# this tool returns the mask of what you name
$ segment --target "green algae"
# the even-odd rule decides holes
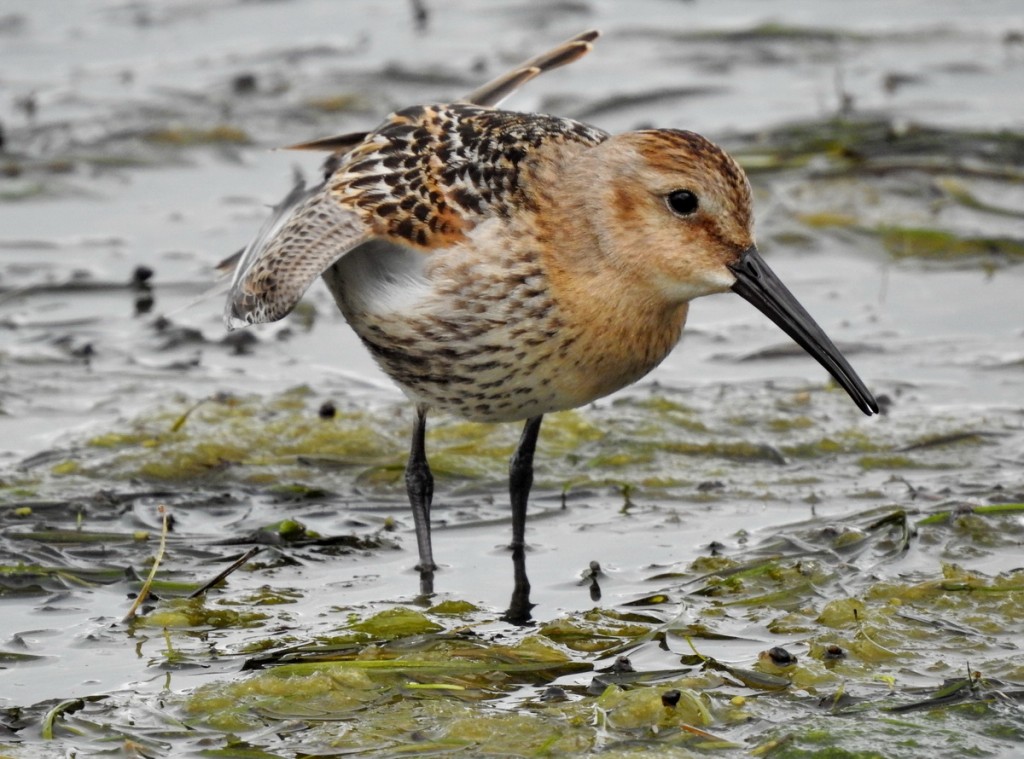
[[[241,485],[286,498],[325,500],[354,487],[381,492],[402,492],[409,420],[403,415],[374,416],[357,409],[338,409],[332,419],[319,418],[321,400],[302,386],[270,398],[218,395],[196,400],[183,399],[123,422],[121,428],[96,433],[65,453],[49,476],[62,479],[62,489],[97,480],[137,480],[168,485]],[[815,423],[814,407],[841,405],[829,390],[801,389],[793,403],[783,400],[773,406],[746,404],[752,411],[741,418],[721,418],[711,410],[658,394],[622,399],[609,407],[553,414],[546,418],[538,456],[537,486],[568,490],[597,485],[635,486],[659,490],[684,488],[715,475],[705,462],[758,462],[780,467],[793,460],[890,452],[909,441],[863,430],[854,416],[843,414],[832,424]],[[432,468],[441,488],[478,487],[474,483],[503,481],[519,434],[514,425],[483,425],[442,418],[429,429]],[[47,473],[32,469],[37,488]],[[709,492],[698,497],[713,500],[717,495]]]
[[[881,172],[907,170],[938,171],[945,175],[976,176],[982,171],[966,164],[965,159],[972,158],[993,177],[1014,180],[1022,176],[1013,170],[1024,165],[1024,137],[1011,130],[958,130],[913,123],[898,127],[889,119],[866,115],[857,117],[839,117],[785,124],[759,134],[756,141],[771,148],[766,150],[757,146],[737,146],[732,150],[746,167],[748,161],[755,172],[760,168],[774,169],[803,166],[813,157],[824,156],[834,160],[839,167],[868,170],[876,165]]]
[[[251,142],[249,135],[241,128],[226,124],[222,124],[205,129],[190,127],[183,127],[156,129],[146,133],[145,138],[152,143],[177,147],[187,147],[199,145],[220,144],[230,144],[243,145]]]
[[[280,483],[280,479],[298,466],[299,456],[328,457],[357,466],[387,454],[391,440],[381,434],[366,416],[357,412],[343,413],[330,420],[319,419],[307,406],[307,391],[297,388],[266,404],[230,397],[216,397],[189,406],[184,413],[170,409],[159,410],[154,415],[137,419],[130,423],[131,429],[106,433],[89,438],[85,446],[109,451],[115,455],[103,461],[105,475],[139,476],[158,481],[184,481],[218,476],[226,469],[243,469],[243,477],[255,482]],[[79,468],[89,472],[89,466]]]
[[[966,208],[997,216],[1005,216],[1015,218],[1024,218],[1024,214],[1021,210],[1008,208],[981,201],[963,182],[951,177],[942,177],[937,182],[938,187],[954,202]]]
[[[555,647],[527,638],[514,646],[491,645],[458,636],[431,636],[418,632],[411,641],[396,640],[389,644],[369,644],[356,652],[324,662],[323,655],[306,652],[319,661],[287,663],[237,681],[203,686],[189,700],[187,709],[194,718],[228,731],[253,727],[267,716],[338,720],[371,705],[379,707],[382,720],[394,720],[393,706],[420,705],[424,710],[449,709],[455,704],[490,699],[525,682],[544,682],[568,671],[582,671],[590,667],[573,662]],[[360,731],[375,732],[372,719]],[[467,708],[463,713],[468,717],[475,712]]]
[[[221,689],[205,688],[188,703],[192,719],[216,719],[219,729],[240,731],[265,721],[267,717],[348,722],[358,714],[360,729],[335,732],[329,740],[333,749],[402,751],[404,746],[418,754],[443,748],[486,753],[512,754],[563,751],[575,753],[595,748],[607,731],[664,742],[666,751],[712,737],[705,733],[695,735],[682,729],[711,723],[716,709],[707,696],[669,681],[654,689],[625,689],[611,685],[596,699],[547,703],[534,699],[517,713],[479,707],[458,688],[422,688],[390,684],[384,669],[359,669],[328,672],[259,676]],[[671,707],[663,703],[663,692],[678,689],[679,697]],[[434,669],[436,676],[446,672],[444,666]],[[375,702],[376,709],[367,712],[365,705]],[[429,725],[427,735],[413,737]],[[399,687],[403,698],[394,698]]]
[[[342,543],[309,518],[358,488],[360,501],[385,495],[390,509],[404,515],[403,474],[409,415],[340,408],[329,421],[317,415],[323,399],[304,386],[270,397],[226,396],[175,400],[61,451],[33,471],[45,493],[49,477],[68,487],[92,488],[100,478],[251,493],[275,509],[244,517],[247,533],[232,540],[274,546],[241,568],[246,577],[220,584],[203,599],[178,599],[201,585],[183,551],[196,551],[223,564],[238,555],[229,545],[189,545],[170,534],[169,567],[158,575],[158,599],[130,628],[136,636],[166,636],[151,661],[169,672],[200,667],[210,655],[195,642],[207,636],[240,636],[229,653],[245,658],[244,673],[211,681],[176,700],[178,711],[194,733],[213,737],[224,753],[280,749],[272,735],[282,724],[301,724],[303,746],[316,750],[409,753],[424,751],[482,753],[632,751],[684,756],[745,745],[751,730],[766,753],[785,723],[790,737],[771,753],[812,745],[824,698],[837,718],[856,706],[879,720],[886,709],[923,700],[913,687],[938,688],[937,679],[955,675],[968,659],[993,678],[1024,678],[1014,657],[992,655],[1021,624],[1021,584],[1013,573],[993,576],[956,570],[960,546],[1001,551],[1020,538],[1013,505],[944,503],[922,514],[877,486],[844,488],[845,496],[889,504],[825,524],[813,519],[753,540],[743,531],[725,537],[729,551],[651,572],[652,592],[634,594],[638,604],[546,615],[534,628],[494,635],[498,613],[468,599],[449,597],[430,607],[390,602],[330,611],[310,640],[297,616],[317,591],[275,583],[273,573],[298,562],[322,562],[325,550],[378,551],[387,543],[353,536]],[[620,519],[686,519],[682,504],[738,500],[819,506],[837,491],[830,472],[851,477],[940,471],[958,458],[983,454],[1000,438],[975,419],[970,430],[939,416],[918,424],[864,426],[831,387],[804,386],[774,392],[769,403],[756,388],[725,388],[726,398],[660,391],[546,419],[534,492],[555,503],[599,485],[624,503]],[[474,503],[504,482],[519,430],[439,419],[428,433],[439,486]],[[35,534],[24,545],[103,535],[105,549],[134,546],[134,530],[104,526],[102,498],[60,511],[38,498],[11,500],[9,533]],[[73,583],[124,583],[123,571],[90,577],[58,569],[12,573],[3,593],[42,594]],[[921,546],[947,562],[943,571],[888,572]],[[615,662],[633,657],[671,659],[664,671],[617,672]],[[798,654],[797,664],[779,668],[762,654],[778,643]],[[529,715],[530,735],[495,736],[511,716]],[[688,641],[728,646],[729,654],[687,654]],[[244,513],[248,495],[214,504]],[[77,464],[68,474],[54,475],[53,460]],[[953,706],[939,705],[932,719],[949,722]],[[363,527],[378,534],[390,523],[378,518]],[[928,746],[927,733],[915,723],[915,739]],[[991,712],[979,718],[1012,728]],[[79,712],[61,718],[80,729]]]
[[[183,704],[191,726],[256,736],[277,720],[304,720],[308,742],[347,751],[459,750],[480,753],[548,752],[555,745],[575,754],[627,743],[669,756],[676,752],[715,750],[743,745],[744,725],[762,723],[753,754],[862,755],[856,733],[847,733],[839,716],[856,714],[872,723],[872,740],[887,733],[892,714],[902,715],[903,747],[927,746],[934,731],[957,731],[963,718],[1006,723],[993,741],[1013,740],[1020,730],[999,716],[1000,678],[1021,674],[1017,663],[988,661],[986,678],[932,686],[923,698],[916,687],[925,671],[950,657],[981,659],[992,635],[1006,641],[1024,621],[1024,585],[1014,572],[994,577],[948,565],[939,576],[921,577],[912,583],[872,579],[859,573],[858,564],[873,566],[881,557],[898,555],[900,542],[889,543],[902,521],[897,513],[872,512],[859,515],[848,524],[863,550],[852,559],[826,567],[825,557],[812,561],[791,547],[773,559],[756,558],[759,552],[779,547],[777,538],[751,547],[747,561],[706,556],[688,566],[685,577],[709,572],[743,581],[731,583],[729,593],[749,604],[691,591],[691,609],[708,631],[776,619],[771,609],[792,608],[788,616],[800,620],[806,654],[783,666],[748,645],[749,665],[736,664],[703,654],[683,657],[689,671],[650,673],[611,668],[595,676],[589,689],[551,700],[537,687],[567,671],[584,672],[591,664],[666,641],[658,632],[677,632],[667,640],[679,641],[684,628],[655,616],[597,609],[548,621],[513,645],[466,632],[488,621],[467,607],[455,630],[440,612],[416,612],[396,606],[390,614],[357,615],[348,626],[383,636],[348,647],[331,658],[314,647],[281,664],[243,678],[202,686]],[[978,632],[974,639],[950,639],[932,620]],[[839,582],[859,588],[857,597],[827,598]],[[529,717],[528,736],[494,733]],[[762,602],[767,587],[783,587],[792,599]],[[515,712],[500,709],[503,696],[517,693]],[[821,701],[829,702],[831,719],[822,718]],[[390,637],[409,620],[406,637]],[[908,747],[884,755],[913,756]],[[919,528],[946,531],[945,524]],[[353,727],[327,731],[328,724]]]
[[[65,461],[54,465],[51,469],[51,473],[58,476],[75,474],[80,473],[82,468],[80,463],[76,461]]]
[[[348,111],[365,109],[367,104],[365,98],[357,94],[339,94],[314,99],[309,102],[309,106],[314,109],[326,113],[336,113]]]
[[[269,619],[268,613],[260,611],[250,611],[227,608],[220,604],[208,602],[204,597],[192,599],[174,599],[162,602],[154,611],[139,616],[136,624],[141,627],[175,629],[218,628],[256,628]]]
[[[879,230],[880,240],[885,249],[896,259],[909,258],[931,259],[949,261],[968,257],[991,256],[999,256],[1011,258],[1024,258],[1024,240],[1006,237],[994,237],[962,236],[951,232],[934,229],[906,227],[884,227]]]
[[[425,610],[384,603],[334,614],[344,623],[313,641],[270,633],[307,591],[279,588],[230,592],[220,599],[162,600],[133,626],[136,634],[159,629],[167,640],[157,659],[166,668],[198,666],[205,655],[189,641],[217,631],[254,631],[263,636],[235,648],[249,657],[242,673],[221,677],[170,699],[192,736],[270,753],[283,748],[275,736],[289,724],[309,751],[410,753],[455,750],[476,754],[615,752],[628,746],[661,756],[688,755],[755,744],[754,752],[859,752],[856,735],[845,733],[844,715],[870,721],[875,738],[899,714],[908,745],[927,746],[935,730],[961,730],[966,719],[992,725],[993,745],[1014,740],[1020,731],[998,706],[1024,672],[1015,656],[992,656],[1016,637],[1024,622],[1024,583],[1018,571],[989,575],[948,563],[938,571],[878,577],[878,569],[921,544],[958,540],[958,517],[925,521],[900,509],[878,508],[831,522],[827,532],[814,520],[766,534],[729,556],[703,556],[656,580],[667,589],[644,600],[646,609],[598,608],[565,614],[517,632],[494,628],[495,612],[454,597]],[[998,533],[1020,512],[1008,507],[985,514],[981,526]],[[674,660],[684,666],[660,671],[618,665],[622,658]],[[61,730],[95,730],[81,712],[55,712]],[[968,663],[984,670],[984,677],[965,686],[943,685]],[[778,665],[763,649],[782,644],[798,656],[793,663]],[[728,643],[729,657],[691,650],[695,638],[702,647]],[[919,531],[908,537],[908,522]]]
[[[449,599],[430,607],[429,612],[433,614],[457,616],[466,615],[481,611],[479,607],[467,601],[453,599]]]
[[[536,487],[568,493],[597,487],[638,494],[662,493],[694,503],[712,503],[741,491],[774,500],[778,493],[813,484],[807,475],[794,479],[793,466],[816,459],[865,471],[940,470],[957,465],[952,446],[994,439],[981,427],[966,431],[939,417],[922,425],[864,425],[842,395],[828,388],[810,386],[780,393],[773,403],[749,402],[750,388],[727,389],[739,398],[709,405],[662,392],[619,399],[609,406],[549,415],[537,457]],[[211,487],[238,485],[283,500],[330,501],[355,491],[402,496],[409,419],[406,413],[372,416],[359,409],[339,409],[333,419],[319,419],[320,398],[303,386],[269,398],[214,396],[195,401],[184,399],[123,422],[123,429],[97,433],[60,456],[75,464],[73,473],[60,475],[62,489],[88,487],[91,481],[138,480],[165,485]],[[441,418],[428,431],[432,465],[439,492],[476,497],[482,487],[504,487],[510,455],[519,436],[515,425],[482,425]],[[746,462],[757,477],[734,489],[705,488],[703,484],[735,474],[734,462]],[[29,470],[40,493],[56,486],[45,478],[57,476],[38,469]],[[723,407],[749,409],[740,417],[719,414]]]
[[[544,624],[539,631],[541,635],[573,651],[593,653],[605,653],[611,650],[618,650],[648,635],[651,631],[650,623],[638,622],[636,616],[603,609],[594,609],[584,613],[554,619]]]
[[[833,211],[820,211],[816,212],[797,213],[796,217],[799,221],[808,226],[814,228],[851,228],[857,226],[859,220],[852,214]]]
[[[865,226],[862,220],[852,214],[829,211],[798,213],[796,218],[809,227],[820,229],[847,229],[876,239],[881,248],[896,260],[913,259],[925,261],[959,262],[986,261],[994,258],[1015,261],[1024,258],[1024,240],[1015,237],[1003,236],[998,237],[963,234],[953,230],[936,228],[887,225],[872,227]]]
[[[298,520],[287,518],[274,523],[259,527],[260,532],[279,537],[285,541],[293,541],[315,539],[321,537],[318,533],[310,530]]]
[[[937,525],[952,522],[972,515],[983,518],[990,516],[1017,515],[1024,512],[1024,503],[1005,503],[1001,504],[983,505],[970,506],[963,508],[939,511],[922,518],[916,523],[919,525]]]
[[[381,612],[367,619],[350,625],[353,630],[366,633],[374,637],[386,640],[418,634],[434,632],[441,630],[442,626],[429,620],[424,614],[412,610],[399,607]]]
[[[37,593],[42,592],[52,584],[57,588],[62,585],[88,587],[115,583],[125,579],[123,570],[114,568],[46,566],[25,563],[0,565],[0,594],[9,594],[23,592]]]
[[[902,469],[910,469],[919,468],[924,466],[912,458],[904,455],[891,454],[885,455],[863,456],[858,459],[858,463],[860,467],[866,470],[879,469],[885,470]]]
[[[816,247],[821,244],[815,232],[823,231],[845,241],[871,245],[899,261],[990,267],[1019,263],[1024,257],[1024,242],[1019,233],[1020,210],[990,198],[1015,197],[1024,178],[1024,144],[1019,133],[1003,130],[957,130],[912,123],[901,125],[883,117],[853,116],[786,124],[744,141],[732,151],[753,176],[773,172],[793,185],[791,218],[801,226],[773,234],[771,241],[783,246]],[[991,227],[994,223],[1007,232],[979,236],[978,230]],[[948,208],[957,213],[938,214]]]

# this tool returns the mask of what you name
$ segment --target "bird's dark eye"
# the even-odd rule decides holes
[[[699,203],[697,196],[692,192],[688,190],[674,190],[666,196],[666,200],[669,207],[673,212],[680,216],[688,216],[693,214],[698,209]]]

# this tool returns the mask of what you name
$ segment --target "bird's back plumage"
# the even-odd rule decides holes
[[[506,191],[516,191],[515,167],[521,157],[514,144],[519,136],[535,145],[544,138],[544,126],[555,126],[551,134],[577,132],[585,140],[602,134],[573,122],[551,117],[551,124],[532,123],[529,116],[490,110],[535,76],[572,62],[589,52],[598,32],[588,30],[466,94],[456,105],[411,107],[392,115],[374,131],[352,133],[294,145],[295,149],[331,151],[324,182],[308,191],[301,181],[281,203],[238,259],[225,313],[229,328],[277,320],[288,314],[311,283],[336,260],[375,235],[427,248],[440,246],[460,237],[477,220],[466,217],[486,215],[495,200],[499,211],[507,211]],[[451,212],[452,201],[461,206],[461,214]],[[480,160],[489,156],[502,159],[492,163]]]
[[[543,255],[530,224],[541,200],[533,190],[535,162],[550,150],[571,156],[605,140],[605,133],[569,120],[457,105],[419,107],[400,112],[350,154],[324,189],[346,207],[356,209],[372,231],[371,241],[334,264],[324,276],[344,315],[382,367],[415,401],[482,421],[510,420],[577,404],[562,391],[555,377],[537,377],[553,370],[552,356],[570,351],[575,337],[553,295]]]

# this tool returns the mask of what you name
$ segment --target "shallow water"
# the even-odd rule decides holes
[[[5,574],[0,651],[43,658],[4,658],[0,694],[13,755],[41,751],[39,720],[18,728],[14,711],[51,699],[112,695],[94,718],[112,723],[141,718],[159,697],[181,705],[201,686],[240,680],[240,652],[267,639],[311,640],[337,633],[349,617],[417,601],[411,525],[398,483],[410,414],[400,394],[374,366],[319,285],[308,294],[308,308],[241,345],[225,338],[212,267],[247,241],[296,168],[315,176],[316,156],[270,151],[275,146],[371,125],[394,106],[456,96],[508,65],[588,26],[605,31],[591,57],[532,83],[507,106],[577,115],[611,131],[649,124],[698,129],[733,150],[753,173],[761,249],[887,405],[886,416],[866,420],[803,355],[769,351],[787,346],[784,335],[737,297],[712,297],[694,304],[683,345],[637,388],[547,424],[542,439],[528,559],[535,619],[543,624],[666,591],[678,612],[701,620],[706,610],[674,579],[651,580],[668,569],[693,578],[712,541],[737,559],[806,519],[814,529],[871,522],[860,512],[905,509],[913,513],[1024,501],[1024,331],[1022,245],[1024,238],[1024,100],[1008,95],[1024,88],[1024,16],[1016,2],[961,3],[669,2],[525,4],[429,6],[427,29],[417,29],[407,4],[317,2],[31,3],[17,0],[0,13],[0,288],[0,462],[4,487],[0,542]],[[497,618],[511,592],[503,471],[517,432],[437,420],[431,438],[438,460],[437,599],[469,600],[481,610],[471,623],[481,635],[517,635]],[[120,624],[138,580],[17,573],[18,565],[146,571],[155,549],[161,503],[177,518],[164,566],[168,580],[201,583],[242,550],[218,540],[254,541],[251,531],[289,517],[324,536],[380,534],[384,542],[350,554],[322,545],[271,544],[265,562],[233,574],[215,602],[269,614],[261,625],[185,623],[169,634]],[[977,532],[921,532],[907,551],[854,579],[823,583],[820,595],[881,593],[864,576],[909,583],[937,578],[952,563],[985,577],[1019,577],[1021,520],[1011,514]],[[756,611],[725,624],[740,639],[697,641],[702,654],[743,663],[778,641],[813,649],[811,634],[773,634]],[[1020,615],[991,611],[1007,628],[969,658],[1020,689]],[[899,659],[887,670],[917,686],[960,672],[964,662],[936,643],[931,665]],[[887,238],[891,229],[940,231],[974,246],[950,256],[914,238]],[[687,645],[676,640],[672,658],[651,645],[630,652],[637,670],[674,666]],[[1008,752],[1021,735],[1019,716],[990,721],[1006,733],[983,744],[989,755]],[[26,531],[109,531],[130,536],[81,545]],[[90,745],[97,735],[78,724],[79,734],[59,733],[52,750]],[[881,141],[867,127],[828,137],[840,110],[855,124],[884,124]],[[603,566],[599,602],[579,575],[595,559]],[[726,723],[709,729],[756,742],[767,733]],[[264,586],[295,597],[280,607],[253,601]],[[341,412],[326,433],[315,413],[329,399]],[[138,265],[154,270],[149,290],[128,285]],[[926,148],[911,147],[922,125],[942,130]],[[534,702],[526,687],[505,697],[517,708]],[[811,124],[819,143],[797,138],[793,123]],[[294,750],[264,737],[253,743],[288,756]],[[195,403],[210,398],[176,432],[170,428]],[[168,588],[156,611],[181,593]]]

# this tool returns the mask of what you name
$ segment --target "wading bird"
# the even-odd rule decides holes
[[[660,363],[678,342],[691,299],[731,290],[752,303],[821,363],[867,415],[878,412],[875,399],[836,347],[761,258],[754,244],[750,187],[742,169],[729,155],[700,135],[676,129],[650,129],[614,135],[571,119],[497,109],[499,102],[533,77],[585,56],[599,33],[591,30],[527,62],[454,103],[414,106],[394,113],[372,131],[317,140],[293,147],[330,152],[324,182],[307,190],[301,182],[276,209],[237,263],[225,313],[229,327],[277,320],[287,315],[314,280],[322,276],[346,319],[379,364],[415,404],[416,414],[405,478],[416,529],[422,589],[431,593],[434,566],[429,519],[434,484],[424,448],[427,413],[434,409],[481,422],[526,421],[510,465],[510,490],[517,589],[529,594],[522,563],[527,501],[533,478],[533,457],[543,414],[581,406],[639,380]]]

